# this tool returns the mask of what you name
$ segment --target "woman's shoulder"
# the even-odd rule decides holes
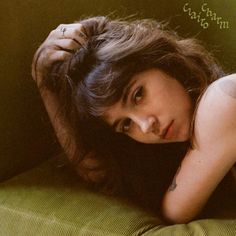
[[[202,146],[211,144],[215,146],[215,145],[219,144],[223,148],[222,143],[225,143],[225,145],[235,145],[236,135],[236,74],[232,74],[221,78],[212,83],[207,89],[201,98],[197,107],[196,112],[194,128],[194,136],[197,141],[202,144]]]
[[[232,74],[225,76],[215,81],[206,89],[201,98],[198,105],[197,110],[198,115],[203,113],[208,115],[213,114],[220,112],[223,118],[223,116],[222,112],[236,112],[235,108],[236,104],[236,74]]]
[[[223,77],[215,81],[210,85],[206,91],[206,94],[210,91],[216,95],[220,92],[224,94],[221,94],[236,100],[236,73],[235,73]]]

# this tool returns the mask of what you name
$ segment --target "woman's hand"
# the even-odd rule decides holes
[[[86,43],[87,37],[86,32],[82,24],[78,23],[71,24],[63,24],[59,25],[56,29],[52,30],[46,39],[41,45],[36,52],[33,59],[32,66],[32,77],[36,82],[38,86],[40,85],[43,80],[47,75],[50,71],[52,65],[56,62],[63,61],[70,57],[73,52],[81,47]]]
[[[82,161],[81,160],[76,168],[76,170],[79,176],[81,176],[86,182],[90,183],[94,183],[99,184],[104,182],[107,176],[107,172],[106,168],[104,164],[101,160],[97,158],[96,153],[92,151],[91,151],[87,154],[86,154]]]

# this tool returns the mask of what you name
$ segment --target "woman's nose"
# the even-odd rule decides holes
[[[136,117],[135,119],[135,123],[137,123],[137,124],[143,133],[147,133],[152,132],[154,131],[155,127],[156,120],[155,117],[151,116],[146,116],[148,117]]]

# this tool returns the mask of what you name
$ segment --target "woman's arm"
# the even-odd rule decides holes
[[[101,162],[97,160],[94,153],[90,152],[85,155],[83,147],[76,141],[74,136],[69,132],[70,128],[70,125],[67,120],[60,115],[60,104],[57,94],[46,87],[42,85],[49,73],[52,66],[55,62],[66,60],[75,50],[79,49],[84,42],[85,38],[80,37],[81,32],[84,33],[83,25],[76,23],[75,24],[61,25],[50,33],[48,37],[40,47],[35,54],[32,65],[32,75],[39,89],[43,101],[59,142],[68,158],[71,160],[84,158],[75,168],[80,176],[87,181],[91,182],[101,182],[104,177],[105,172],[101,170],[96,170],[101,166]],[[64,28],[66,31],[62,32]]]
[[[200,212],[210,196],[220,182],[226,174],[232,167],[236,161],[236,75],[234,74],[220,79],[212,84],[207,90],[200,101],[196,114],[194,129],[194,136],[195,144],[194,149],[189,150],[181,164],[181,166],[174,179],[175,182],[166,193],[164,197],[162,207],[164,217],[171,222],[180,223],[184,223],[190,221]]]

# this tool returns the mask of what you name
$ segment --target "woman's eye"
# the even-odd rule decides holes
[[[143,87],[139,87],[135,92],[133,98],[133,99],[136,105],[137,104],[138,104],[141,99],[142,99],[143,95]]]
[[[129,131],[131,123],[131,119],[125,119],[122,124],[122,128],[121,126],[122,130],[122,132],[126,133],[127,132]]]

